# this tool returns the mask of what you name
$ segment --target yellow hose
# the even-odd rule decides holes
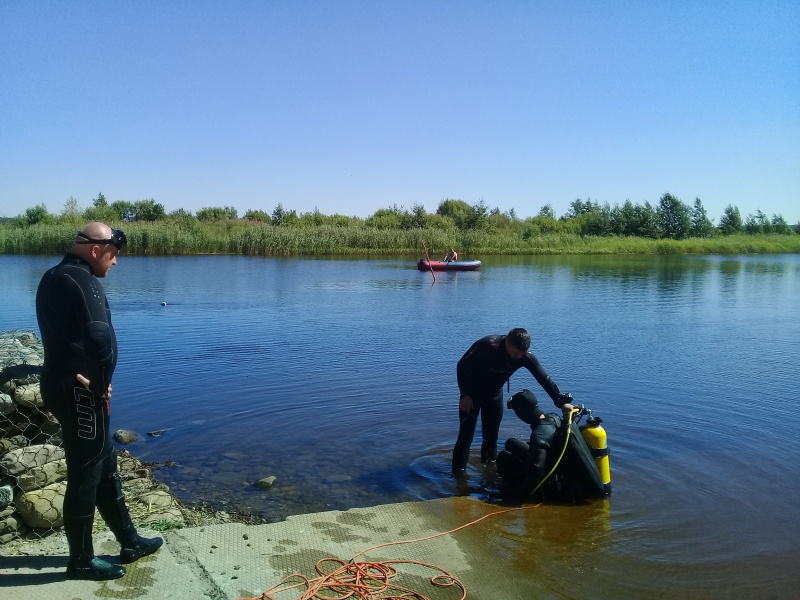
[[[563,447],[555,463],[552,468],[547,474],[528,495],[529,496],[533,495],[552,475],[557,468],[565,453],[571,432],[571,428],[573,413],[579,412],[579,408],[573,408],[568,414],[565,439]]]

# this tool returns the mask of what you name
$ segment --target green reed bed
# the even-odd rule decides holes
[[[65,224],[38,226],[20,228],[9,225],[0,226],[0,253],[28,255],[33,254],[61,254],[69,247],[78,229],[73,226]]]
[[[125,230],[129,241],[126,253],[136,255],[240,254],[245,255],[391,255],[404,254],[423,255],[422,240],[426,243],[432,259],[441,259],[449,247],[455,247],[463,258],[479,258],[486,255],[577,254],[737,254],[800,253],[800,235],[738,235],[680,240],[627,237],[601,237],[562,233],[526,236],[514,230],[486,231],[426,228],[422,229],[377,229],[361,224],[342,226],[324,225],[312,227],[274,226],[270,224],[241,221],[205,222],[188,219],[153,222],[109,223]],[[10,224],[0,226],[0,254],[60,254],[68,250],[80,225],[59,223],[21,227]]]

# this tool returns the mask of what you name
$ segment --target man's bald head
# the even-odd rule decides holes
[[[101,222],[90,222],[84,226],[76,236],[73,245],[72,253],[84,259],[91,267],[94,275],[98,277],[105,277],[112,266],[116,264],[118,249],[111,242],[113,232],[111,227]]]
[[[75,239],[75,245],[82,245],[86,244],[87,240],[101,240],[110,239],[112,230],[111,227],[101,222],[90,222],[83,227]]]

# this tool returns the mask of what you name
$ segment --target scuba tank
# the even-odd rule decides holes
[[[609,449],[607,445],[607,435],[605,429],[600,425],[602,418],[590,416],[586,424],[580,427],[581,434],[589,448],[601,477],[603,488],[608,496],[611,494],[611,480],[609,458]]]

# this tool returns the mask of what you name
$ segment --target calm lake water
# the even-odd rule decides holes
[[[527,570],[542,584],[542,598],[797,598],[800,557],[800,453],[796,405],[800,397],[800,255],[769,256],[488,257],[479,272],[430,274],[415,271],[415,257],[371,259],[291,259],[213,256],[153,258],[123,256],[105,282],[120,344],[120,361],[114,383],[112,427],[144,432],[165,431],[128,447],[140,460],[178,463],[155,473],[181,498],[232,508],[248,508],[274,519],[303,512],[356,507],[469,493],[488,502],[497,501],[497,481],[479,465],[476,435],[468,489],[458,489],[449,474],[450,454],[458,429],[455,363],[476,338],[522,325],[532,331],[532,349],[559,386],[604,419],[611,449],[613,497],[584,506],[550,506],[526,511],[493,528],[488,543],[500,545],[513,561],[528,560]],[[4,285],[0,329],[37,329],[33,303],[40,275],[59,258],[0,256]],[[527,426],[508,411],[501,427],[501,438],[528,436]],[[511,377],[511,392],[528,386],[551,405],[526,370]],[[270,491],[256,490],[251,483],[270,474],[278,478]]]

